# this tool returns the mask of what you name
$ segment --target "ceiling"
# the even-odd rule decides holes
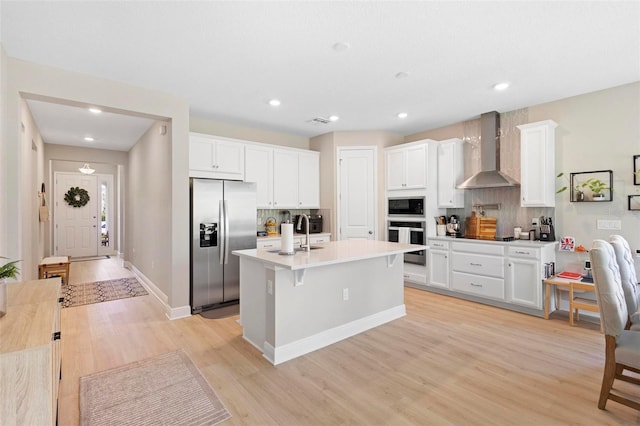
[[[1,1],[1,41],[8,56],[174,94],[189,99],[190,116],[309,137],[333,131],[382,130],[407,135],[474,118],[487,111],[508,111],[640,80],[640,1],[581,2],[435,1],[412,2],[370,1],[247,2],[123,1],[98,2]],[[36,122],[52,128],[41,131],[46,142],[71,139],[72,122],[85,120],[75,111],[31,103]],[[338,121],[314,125],[309,120],[337,115]],[[505,81],[511,84],[506,91],[494,91],[493,84]],[[81,133],[93,131],[89,122],[73,131]],[[269,106],[270,98],[282,101],[279,107]],[[402,111],[409,115],[402,120],[396,116]]]

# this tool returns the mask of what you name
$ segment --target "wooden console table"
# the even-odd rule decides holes
[[[560,288],[566,288],[569,292],[569,322],[572,327],[574,324],[574,310],[576,313],[576,320],[579,320],[579,310],[581,309],[599,313],[599,309],[596,301],[580,297],[581,292],[577,294],[573,291],[586,292],[595,292],[595,285],[590,283],[555,277],[557,276],[553,276],[544,280],[545,288],[544,315],[544,319],[549,319],[550,309],[550,302],[551,286],[556,286],[556,299],[559,300],[559,292]]]
[[[45,280],[36,280],[20,283],[8,283],[7,314],[0,319],[0,375],[2,382],[0,389],[0,423],[8,425],[55,425],[57,418],[57,401],[60,376],[61,358],[60,312],[61,308],[61,280],[59,277]]]

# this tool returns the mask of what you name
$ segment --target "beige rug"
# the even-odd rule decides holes
[[[135,277],[124,278],[72,285],[62,285],[62,295],[64,299],[62,306],[63,308],[102,302],[145,295],[149,294]]]
[[[150,425],[214,425],[230,418],[230,414],[196,367],[183,350],[176,351],[80,378],[80,424],[86,426],[109,425],[133,425],[137,426]]]

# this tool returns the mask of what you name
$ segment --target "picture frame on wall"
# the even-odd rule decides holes
[[[640,211],[640,195],[629,195],[628,198],[628,210],[636,211]]]
[[[640,185],[640,155],[634,155],[633,160],[634,185]]]

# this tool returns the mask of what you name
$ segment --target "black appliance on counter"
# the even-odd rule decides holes
[[[323,220],[322,215],[308,215],[309,221],[309,234],[321,233],[323,229]],[[307,222],[303,219],[302,215],[295,215],[294,228],[297,233],[306,234],[307,230]]]
[[[540,226],[539,237],[540,241],[555,241],[555,235],[554,228],[551,217],[547,218],[542,217],[540,221]]]

